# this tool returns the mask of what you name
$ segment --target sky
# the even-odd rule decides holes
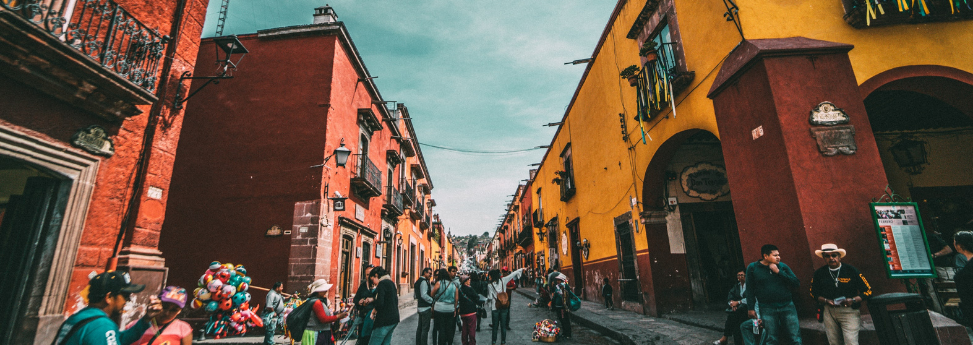
[[[252,33],[258,30],[311,23],[314,8],[330,4],[347,28],[366,66],[385,100],[401,102],[408,107],[420,143],[471,151],[508,151],[528,149],[549,144],[557,128],[542,125],[560,121],[587,65],[564,65],[569,61],[590,57],[615,5],[612,0],[357,0],[230,0],[223,35]],[[493,233],[519,183],[529,177],[530,164],[539,163],[545,151],[541,149],[505,154],[480,154],[455,152],[422,145],[422,151],[433,182],[434,212],[440,214],[443,224],[455,235]],[[221,0],[210,0],[203,37],[215,36]]]

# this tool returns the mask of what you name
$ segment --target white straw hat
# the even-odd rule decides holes
[[[318,279],[311,283],[308,287],[309,293],[324,292],[329,290],[334,284],[328,284],[325,279]]]
[[[815,250],[816,255],[823,258],[823,253],[828,252],[838,252],[841,258],[846,257],[846,250],[839,248],[836,244],[832,244],[824,244],[821,246],[821,250]]]

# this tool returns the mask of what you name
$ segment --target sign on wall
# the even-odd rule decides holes
[[[886,268],[889,278],[920,278],[936,276],[928,243],[916,203],[912,202],[896,202],[892,203],[870,203],[870,209],[883,255],[886,261]]]
[[[729,193],[729,187],[725,169],[724,167],[705,162],[701,162],[692,166],[686,167],[683,171],[680,176],[681,185],[683,190],[688,196],[701,199],[707,201],[713,201],[720,197]]]

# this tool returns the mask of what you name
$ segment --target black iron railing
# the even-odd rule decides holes
[[[905,1],[879,0],[841,0],[845,10],[844,20],[850,25],[858,29],[874,26],[881,26],[901,24],[915,24],[919,23],[966,20],[973,20],[973,3],[966,1],[940,0]]]
[[[112,0],[0,0],[0,6],[30,21],[50,34],[83,53],[109,70],[125,78],[146,91],[154,92],[157,84],[159,63],[170,37],[160,35],[157,30],[148,28]]]
[[[354,165],[352,168],[352,178],[364,180],[368,184],[370,188],[378,191],[377,195],[381,195],[382,174],[379,168],[369,159],[367,155],[357,154],[353,158]]]
[[[396,212],[401,215],[403,208],[403,198],[401,193],[390,184],[386,189],[386,205],[393,207]]]
[[[415,204],[415,191],[412,184],[411,185],[407,179],[401,179],[400,185],[403,189],[402,188],[403,202],[406,204],[410,205],[410,206]]]

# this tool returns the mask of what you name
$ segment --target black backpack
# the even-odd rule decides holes
[[[313,303],[320,299],[317,297],[310,297],[303,303],[301,305],[290,312],[286,319],[286,325],[291,334],[291,339],[300,339],[303,335],[304,331],[309,323],[311,317],[313,317]]]

